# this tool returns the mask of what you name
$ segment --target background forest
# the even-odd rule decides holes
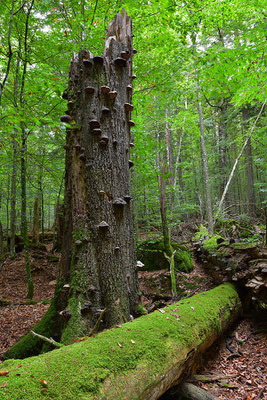
[[[136,231],[156,229],[161,233],[160,206],[160,175],[165,182],[168,219],[174,232],[178,232],[183,223],[190,221],[207,222],[211,232],[216,218],[259,218],[263,221],[267,187],[266,160],[266,114],[264,109],[266,96],[266,9],[264,0],[193,0],[180,2],[171,0],[151,1],[128,0],[124,1],[48,0],[0,0],[0,222],[6,236],[33,230],[34,200],[39,199],[42,231],[53,228],[55,209],[64,197],[65,125],[59,119],[65,114],[66,102],[61,96],[68,83],[69,66],[73,51],[78,52],[81,48],[88,49],[94,54],[102,54],[108,23],[123,6],[133,20],[135,56],[134,61],[134,73],[137,77],[134,83],[133,102],[135,107],[132,116],[136,125],[132,128],[134,147],[130,154],[135,166],[131,170],[136,223]],[[230,174],[236,161],[238,162],[224,200],[220,202]]]

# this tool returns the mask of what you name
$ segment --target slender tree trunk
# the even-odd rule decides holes
[[[27,280],[28,290],[27,294],[27,298],[33,298],[34,288],[33,283],[31,275],[31,271],[29,253],[28,233],[27,230],[27,208],[26,185],[26,154],[27,144],[26,146],[27,136],[24,128],[22,125],[21,132],[22,130],[21,145],[21,221],[22,233],[24,245],[25,260]]]
[[[256,199],[254,187],[253,159],[252,154],[251,138],[249,138],[245,149],[246,171],[247,183],[247,187],[248,199],[247,197],[248,205],[248,215],[252,218],[256,216]],[[248,128],[248,121],[250,117],[250,113],[248,107],[244,107],[242,110],[243,129],[244,129],[245,134],[247,134]]]
[[[195,85],[197,97],[197,103],[199,118],[200,129],[201,135],[201,143],[202,157],[204,176],[206,196],[206,205],[208,221],[208,230],[211,235],[213,232],[213,223],[212,210],[211,199],[210,186],[208,168],[207,156],[205,144],[205,137],[203,117],[202,107],[200,97],[200,90],[198,82],[198,69],[196,69]]]
[[[8,246],[9,229],[10,215],[9,211],[10,193],[10,173],[8,170],[7,177],[7,190],[6,207],[6,232],[7,244]]]
[[[16,138],[14,138],[13,141],[13,153],[12,168],[11,189],[11,202],[10,206],[11,210],[10,214],[11,218],[10,223],[10,250],[11,256],[15,256],[16,252],[15,251],[15,245],[16,223],[16,189],[17,167],[17,152],[18,144]]]
[[[0,222],[0,258],[2,257],[3,253],[3,227],[1,221]]]
[[[37,244],[39,243],[39,207],[39,200],[40,199],[36,198],[34,204],[34,208],[33,225],[33,242]]]
[[[159,178],[160,192],[160,209],[162,225],[164,246],[166,254],[170,257],[171,256],[173,252],[171,247],[170,236],[167,218],[166,196],[166,184],[164,176],[165,172],[164,163],[164,161],[162,157],[161,163],[160,174]]]

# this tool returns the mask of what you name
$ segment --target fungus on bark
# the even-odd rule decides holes
[[[131,148],[134,148],[134,143],[131,142],[130,145]]]
[[[93,129],[92,132],[93,135],[101,135],[102,132],[101,129]]]
[[[101,221],[100,224],[97,225],[98,229],[101,230],[107,230],[109,228],[109,224],[107,222],[103,221]]]
[[[97,128],[101,127],[100,126],[100,125],[99,121],[95,120],[96,119],[91,119],[89,122],[90,127],[94,129]]]
[[[85,87],[84,91],[89,94],[93,94],[95,91],[96,90],[92,87],[89,86]]]
[[[110,92],[110,88],[107,86],[102,86],[101,89],[100,88],[102,94],[108,94]]]
[[[103,135],[103,136],[100,137],[100,139],[99,144],[102,145],[107,145],[109,140],[109,138],[108,137]]]
[[[94,64],[99,65],[97,66],[102,66],[104,61],[104,58],[101,56],[94,56],[93,58]]]
[[[133,49],[133,54],[136,54],[137,52],[137,50],[135,49]]]
[[[107,107],[103,106],[101,111],[103,112],[101,113],[106,115],[110,113],[110,109]]]
[[[87,67],[91,67],[93,65],[92,61],[86,58],[84,58],[83,61],[84,66]]]
[[[66,151],[69,150],[70,146],[69,145],[65,145],[63,146]]]
[[[133,167],[134,165],[133,161],[129,160],[129,168]]]
[[[132,80],[136,79],[137,78],[136,75],[132,75]]]
[[[134,121],[130,120],[128,122],[130,127],[136,126],[135,125]]]
[[[125,103],[125,110],[128,112],[132,111],[134,107],[133,106],[133,105],[129,103]]]
[[[121,198],[115,198],[117,199],[113,200],[112,204],[116,207],[123,207],[127,204],[126,201]]]
[[[120,57],[119,57],[114,60],[114,64],[118,67],[126,67],[127,63],[125,59]]]
[[[131,202],[129,201],[132,200],[132,196],[130,195],[125,195],[124,198],[127,203]]]
[[[67,115],[65,115],[60,118],[61,122],[66,123],[70,123],[72,121],[72,117],[66,114]]]
[[[109,98],[112,100],[116,98],[117,94],[117,92],[115,91],[110,91],[108,94]]]
[[[130,57],[130,52],[128,51],[122,51],[121,54],[121,58],[126,59],[124,60],[128,60]]]
[[[127,85],[127,90],[128,92],[132,92],[132,90],[133,90],[131,85]]]

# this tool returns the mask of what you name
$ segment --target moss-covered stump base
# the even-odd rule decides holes
[[[164,254],[165,249],[164,246],[164,242],[159,240],[148,240],[140,243],[137,247],[137,259],[141,261],[145,265],[140,270],[150,271],[164,269],[169,269],[170,267],[169,263]],[[189,253],[185,247],[177,243],[171,243],[172,248],[176,251],[174,259],[175,261],[175,271],[181,271],[188,272],[192,271],[194,267],[191,257]]]
[[[184,301],[176,303],[164,309],[142,317],[118,327],[103,332],[94,337],[36,357],[26,359],[22,361],[12,360],[4,362],[1,366],[1,370],[9,371],[6,376],[0,376],[0,386],[5,385],[1,390],[1,399],[6,400],[32,400],[41,399],[43,394],[51,399],[77,400],[101,399],[114,400],[156,399],[173,385],[178,383],[187,376],[194,372],[199,363],[199,358],[214,341],[234,322],[241,312],[241,304],[235,288],[229,283],[206,292],[198,294]]]

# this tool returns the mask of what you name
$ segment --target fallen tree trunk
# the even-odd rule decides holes
[[[241,302],[233,285],[227,283],[211,290],[173,304],[163,309],[103,332],[98,335],[39,356],[22,360],[19,365],[18,360],[8,360],[1,365],[1,369],[9,371],[8,375],[0,377],[0,386],[7,384],[1,390],[2,399],[18,399],[36,400],[44,392],[54,399],[123,399],[127,400],[142,399],[158,399],[164,392],[175,384],[182,382],[185,378],[195,372],[199,364],[201,356],[206,350],[236,319],[241,311]]]

